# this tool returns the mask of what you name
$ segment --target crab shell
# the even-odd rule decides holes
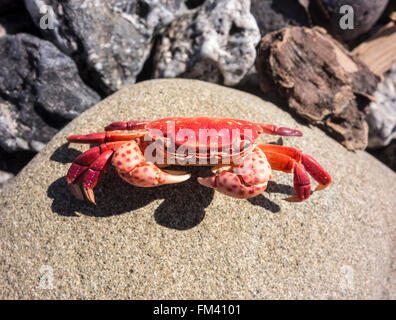
[[[157,151],[170,153],[175,155],[179,164],[185,163],[187,154],[178,152],[178,148],[183,145],[185,151],[190,150],[195,150],[194,157],[209,160],[213,157],[216,163],[225,157],[232,157],[234,161],[239,160],[248,152],[252,150],[254,143],[263,132],[263,128],[261,124],[240,120],[225,118],[200,117],[188,118],[173,117],[152,121],[148,123],[145,127],[148,136],[156,145]],[[169,148],[173,145],[175,147],[174,152]]]

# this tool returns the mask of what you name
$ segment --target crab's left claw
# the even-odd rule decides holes
[[[112,161],[120,177],[127,182],[138,187],[152,187],[167,184],[181,183],[187,180],[192,176],[189,173],[182,171],[163,170],[153,163],[146,161],[143,151],[143,146],[135,141],[130,141],[130,142],[119,147],[115,153]]]

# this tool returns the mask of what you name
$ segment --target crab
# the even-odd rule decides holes
[[[197,165],[210,166],[213,173],[210,177],[198,177],[198,183],[231,197],[243,199],[255,197],[264,191],[272,177],[271,169],[293,174],[295,195],[284,200],[299,202],[309,199],[311,192],[309,173],[318,183],[316,190],[322,190],[331,184],[331,176],[314,158],[292,147],[270,144],[256,144],[259,135],[264,134],[284,136],[302,136],[302,132],[294,129],[236,119],[207,117],[174,117],[150,121],[126,121],[114,122],[106,127],[104,132],[70,136],[66,139],[72,143],[98,144],[78,156],[70,166],[66,178],[70,189],[76,198],[82,200],[86,198],[95,205],[95,199],[93,190],[111,163],[121,178],[128,183],[138,187],[150,187],[183,182],[190,178],[190,174],[184,171],[170,170],[163,169],[170,165],[182,166]],[[202,132],[210,134],[205,136]]]

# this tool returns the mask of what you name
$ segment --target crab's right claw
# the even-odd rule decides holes
[[[293,170],[294,174],[293,180],[294,184],[294,189],[296,193],[297,194],[293,196],[285,199],[286,201],[293,202],[301,202],[308,199],[310,197],[311,191],[310,181],[309,177],[307,173],[301,165],[296,162],[294,162],[294,166]]]

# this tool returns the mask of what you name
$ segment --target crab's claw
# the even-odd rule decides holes
[[[311,191],[311,186],[310,179],[307,173],[301,165],[296,162],[295,162],[293,163],[292,164],[293,168],[292,170],[294,174],[293,180],[294,188],[296,195],[293,196],[285,199],[286,201],[293,202],[300,202],[306,200],[310,197]]]
[[[236,198],[245,199],[254,197],[261,193],[267,188],[267,184],[271,177],[271,169],[263,152],[260,149],[256,148],[252,151],[252,155],[246,158],[243,163],[235,167],[229,166],[218,167],[213,170],[216,175],[204,178],[198,178],[198,182],[202,185],[212,188],[228,196]]]
[[[329,186],[332,180],[330,175],[315,159],[299,150],[294,148],[276,145],[263,144],[258,146],[265,154],[270,164],[272,169],[294,174],[294,178],[293,178],[296,195],[286,199],[285,200],[293,202],[299,202],[308,199],[311,193],[309,173],[319,184],[316,190],[322,190]]]
[[[330,174],[312,157],[306,154],[302,154],[301,162],[307,171],[319,184],[316,189],[316,191],[322,190],[326,188],[330,185],[332,180]]]
[[[136,141],[130,141],[119,148],[114,155],[112,162],[121,178],[130,184],[141,187],[152,187],[167,184],[171,184],[183,182],[190,178],[191,175],[183,171],[176,171],[162,170],[152,163],[146,161],[140,146]]]

